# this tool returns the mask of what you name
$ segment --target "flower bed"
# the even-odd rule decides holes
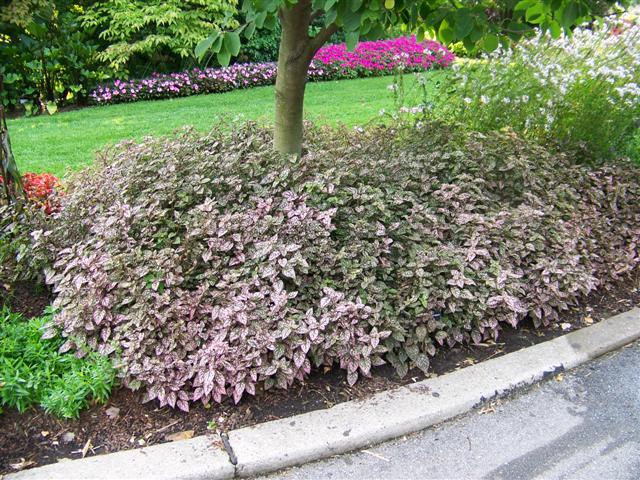
[[[390,74],[399,69],[410,71],[422,71],[430,68],[447,67],[453,62],[454,56],[445,46],[433,41],[419,42],[413,37],[403,37],[395,39],[359,43],[354,52],[348,52],[344,44],[328,45],[319,50],[313,60],[308,73],[310,82]],[[258,86],[271,85],[275,83],[277,67],[275,63],[254,63],[252,64],[236,64],[222,68],[193,69],[188,71],[163,75],[155,74],[146,79],[125,81],[116,80],[112,85],[100,86],[89,95],[94,104],[111,104],[144,100],[173,98],[203,93],[217,93]]]

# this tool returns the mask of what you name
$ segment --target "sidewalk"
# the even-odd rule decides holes
[[[527,479],[640,479],[640,343],[636,343],[567,373],[558,375],[519,394],[420,433],[358,452],[287,470],[264,478],[269,480],[354,479],[420,479],[443,478],[456,479],[479,478],[512,480]]]

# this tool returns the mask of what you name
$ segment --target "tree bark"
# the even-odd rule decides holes
[[[23,193],[22,188],[22,181],[12,151],[5,114],[5,110],[3,105],[0,101],[0,177],[2,177],[3,189],[8,203],[15,203],[19,211],[21,207],[20,199],[18,194]],[[3,91],[3,75],[0,73],[0,98]]]
[[[275,88],[275,120],[274,147],[279,153],[300,155],[301,151],[303,131],[303,112],[304,94],[308,70],[313,54],[310,50],[310,39],[308,33],[311,14],[311,6],[309,0],[302,0],[289,9],[284,7],[279,11],[282,32],[279,50],[277,74]]]
[[[274,145],[275,150],[281,153],[299,155],[301,151],[303,134],[303,109],[305,88],[307,80],[308,68],[315,54],[321,46],[325,44],[339,28],[334,22],[325,27],[313,37],[309,37],[309,27],[312,19],[319,16],[320,12],[312,12],[311,0],[300,0],[291,8],[282,7],[279,12],[280,23],[282,28],[281,39],[279,49],[277,74],[275,89],[275,122]]]

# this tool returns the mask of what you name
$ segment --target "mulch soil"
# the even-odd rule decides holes
[[[325,372],[315,372],[303,384],[297,384],[289,390],[273,390],[259,393],[254,397],[246,397],[237,405],[227,401],[220,405],[193,405],[189,414],[168,408],[158,408],[156,403],[141,404],[142,393],[120,388],[116,390],[106,404],[94,406],[83,412],[78,420],[60,420],[34,408],[21,414],[13,410],[5,411],[0,418],[0,474],[52,463],[65,459],[74,459],[161,443],[217,431],[226,431],[315,410],[328,408],[340,402],[365,398],[377,392],[425,379],[425,374],[414,369],[403,379],[397,378],[389,366],[375,368],[371,378],[361,379],[353,387],[347,386],[345,372],[335,369]],[[439,350],[432,360],[432,376],[440,375],[548,340],[640,305],[640,274],[621,283],[604,292],[597,292],[587,297],[577,306],[563,315],[562,322],[547,328],[535,329],[530,321],[523,321],[517,330],[505,327],[498,341]],[[26,300],[18,300],[21,295],[15,294],[14,304],[25,308],[24,313],[33,312],[46,305],[46,296],[34,297],[29,301],[29,290],[25,288]]]
[[[41,315],[46,307],[50,304],[50,297],[49,293],[43,285],[35,285],[25,282],[18,282],[10,286],[0,284],[0,308],[4,305],[10,308],[12,312],[19,313],[29,318]]]

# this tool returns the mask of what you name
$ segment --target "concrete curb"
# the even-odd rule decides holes
[[[108,480],[122,479],[187,480],[210,479],[229,479],[234,477],[234,467],[229,461],[226,452],[218,446],[219,442],[217,436],[202,436],[187,440],[161,444],[139,449],[123,451],[76,460],[65,461],[8,475],[5,479],[43,479],[76,480],[101,479]]]
[[[555,339],[438,377],[379,393],[363,401],[344,402],[326,410],[320,410],[228,432],[228,443],[238,464],[232,465],[219,438],[206,437],[55,464],[8,475],[6,480],[42,479],[143,478],[164,479],[227,479],[262,474],[361,448],[421,430],[464,413],[489,399],[508,393],[516,388],[531,384],[558,370],[572,368],[640,338],[640,309],[635,309]]]

